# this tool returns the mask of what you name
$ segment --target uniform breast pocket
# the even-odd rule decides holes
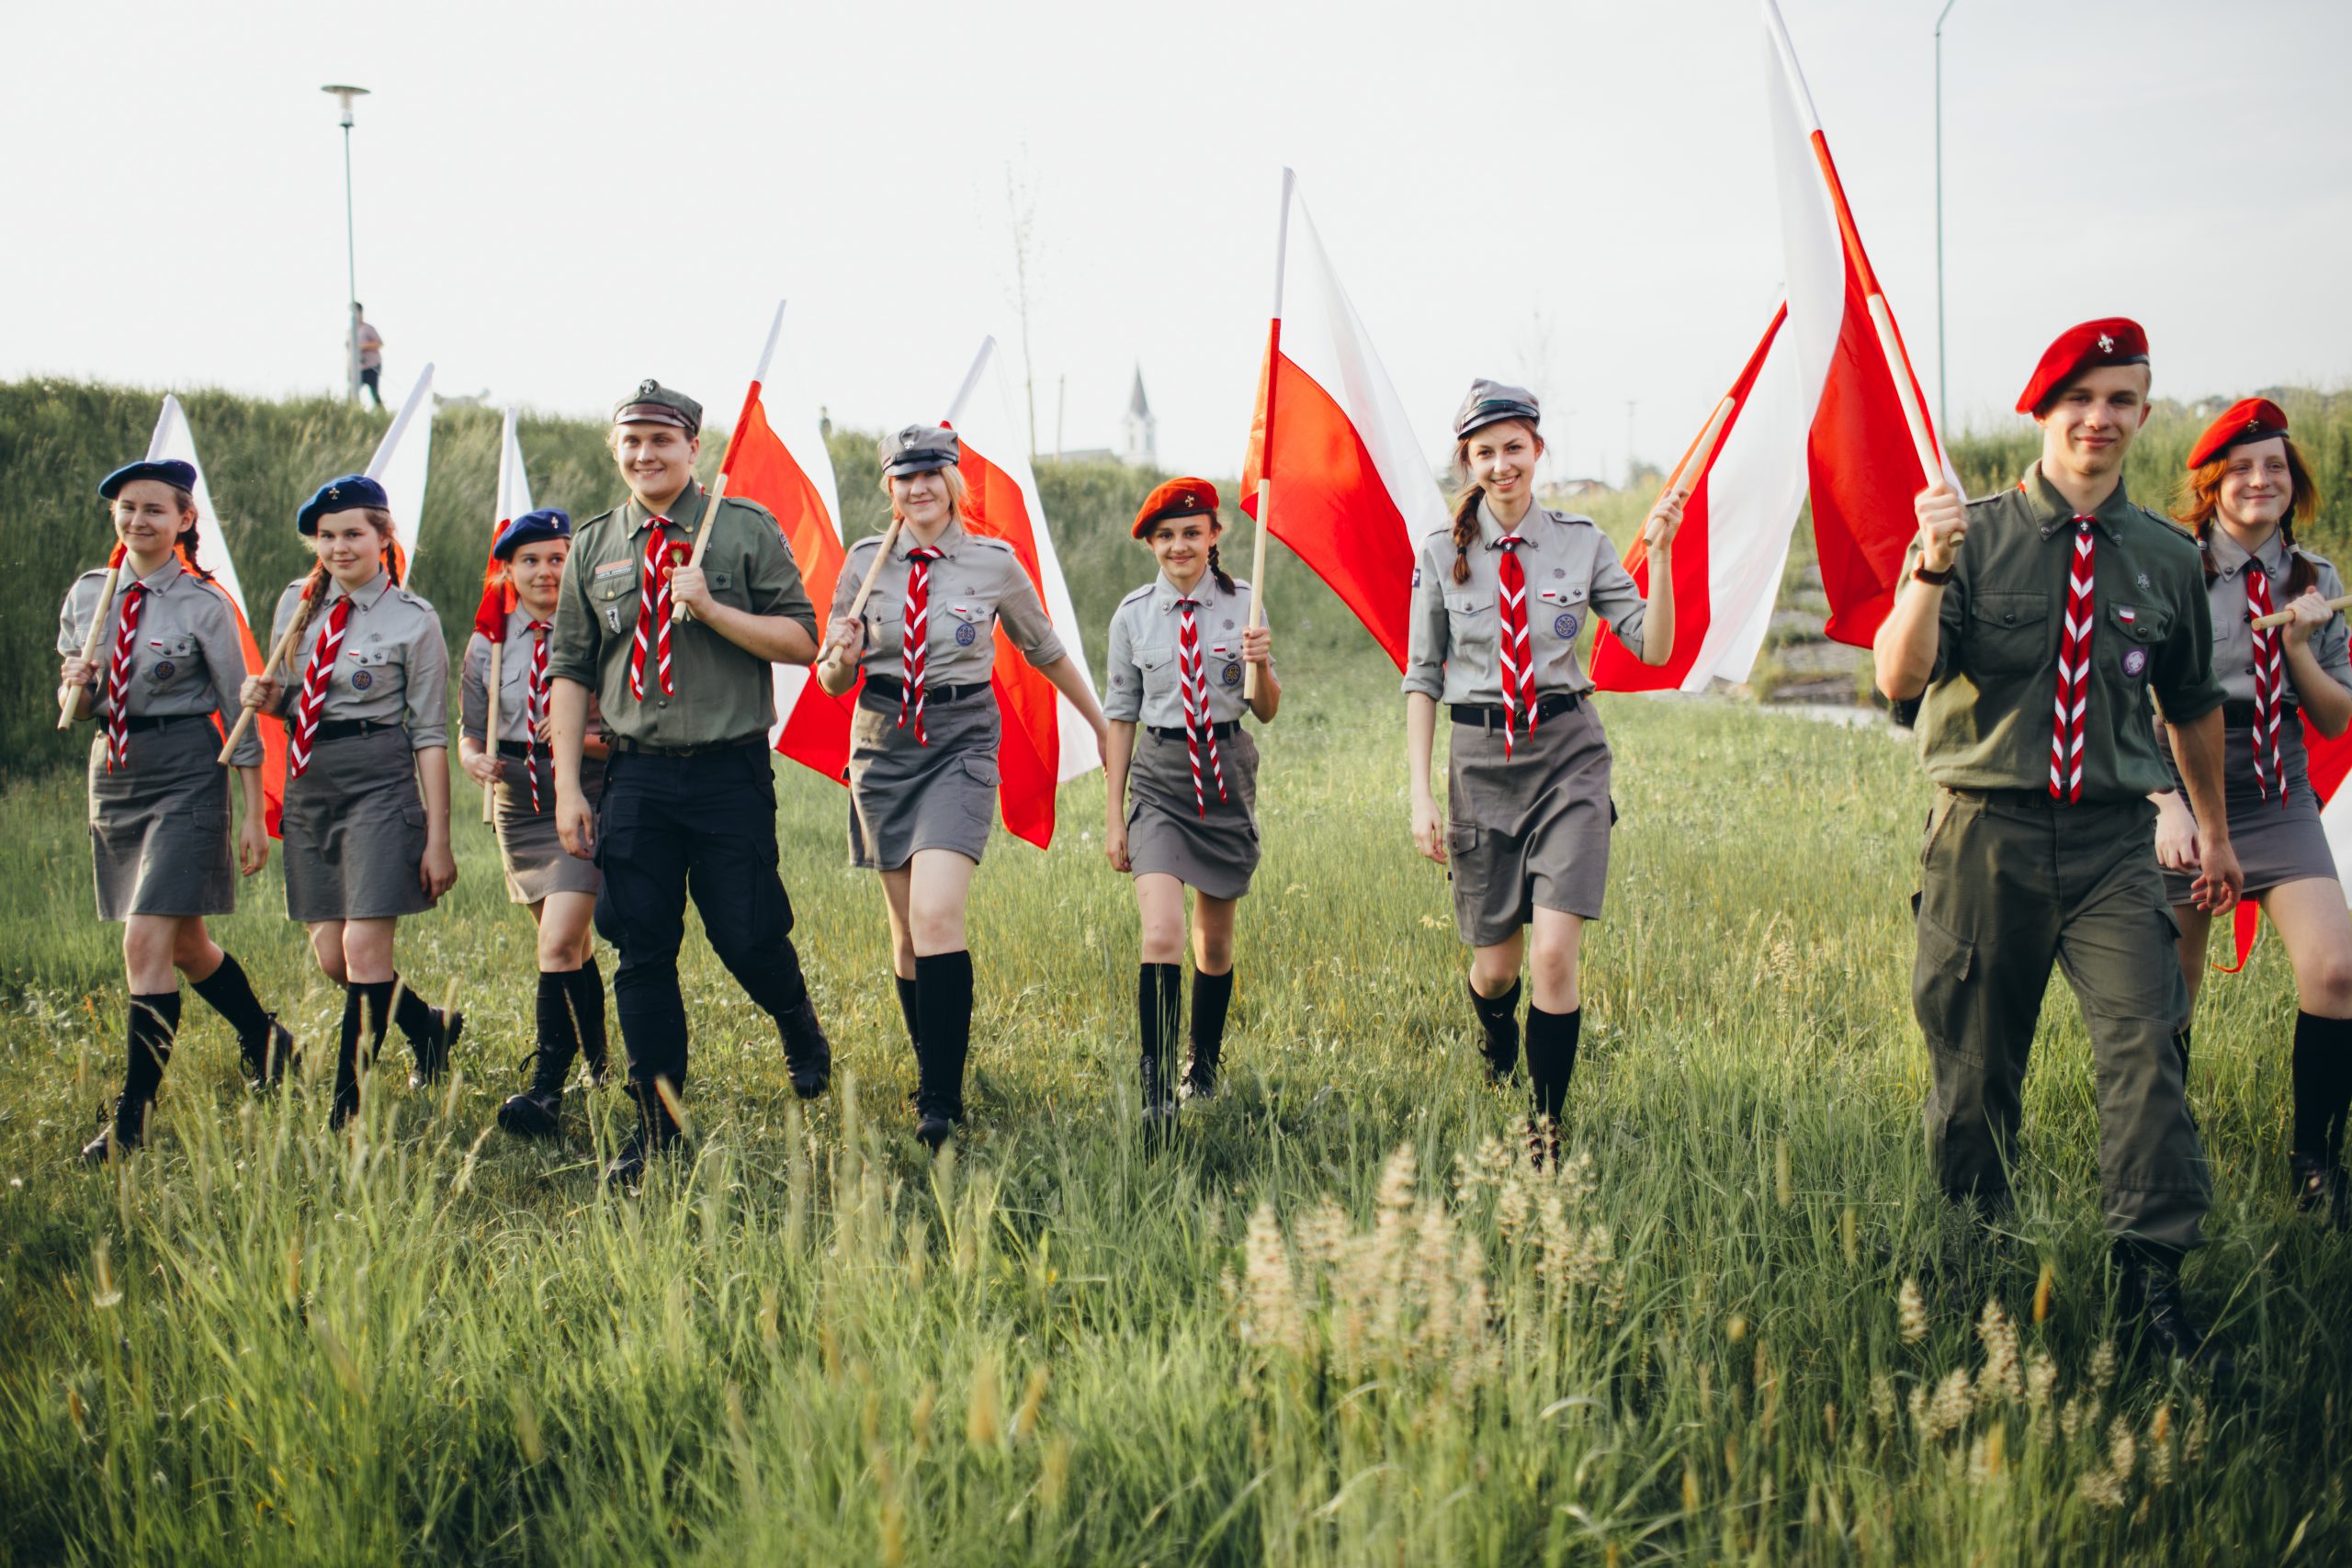
[[[2169,615],[2158,609],[2127,604],[2109,604],[2105,611],[2106,626],[2101,629],[2109,645],[2101,662],[2128,682],[2144,682],[2157,649],[2169,633]]]
[[[1204,644],[1204,672],[1210,683],[1232,691],[1238,691],[1243,684],[1244,675],[1241,647],[1238,640]]]
[[[1134,650],[1133,659],[1139,672],[1143,693],[1148,699],[1174,692],[1178,680],[1174,649],[1160,648],[1140,648]]]
[[[1971,671],[1990,675],[2026,674],[2041,669],[2050,659],[2049,640],[2051,630],[2048,594],[2041,592],[1980,592],[1973,603],[1966,663]]]
[[[1498,609],[1492,595],[1471,592],[1444,594],[1450,641],[1453,656],[1491,660],[1498,641]]]
[[[970,649],[980,646],[988,640],[993,614],[986,608],[964,603],[949,603],[938,612],[938,627],[933,636],[943,637],[958,649]]]
[[[352,650],[346,654],[344,662],[344,679],[353,691],[364,694],[400,691],[402,685],[404,673],[404,650],[396,645]]]
[[[1561,588],[1544,588],[1538,591],[1530,619],[1538,641],[1548,639],[1562,643],[1573,642],[1582,628],[1589,612],[1588,593],[1584,591]]]
[[[623,570],[591,579],[588,595],[590,605],[600,625],[601,633],[607,637],[622,632],[634,625],[639,590],[636,571]]]
[[[145,675],[150,686],[161,689],[188,681],[197,671],[200,661],[196,639],[192,637],[150,638]]]

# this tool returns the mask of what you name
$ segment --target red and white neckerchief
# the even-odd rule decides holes
[[[630,696],[642,702],[645,689],[644,674],[649,650],[653,654],[659,688],[664,695],[674,694],[672,654],[673,607],[670,581],[673,564],[666,531],[673,525],[667,516],[656,515],[650,522],[640,579],[639,613],[635,629],[628,682]]]
[[[928,634],[928,562],[944,557],[944,550],[936,547],[915,547],[909,551],[910,569],[903,623],[901,702],[899,728],[906,728],[910,711],[918,746],[927,746],[927,734],[923,717]]]
[[[532,620],[526,629],[534,639],[526,685],[525,759],[530,784],[532,808],[535,815],[542,809],[536,750],[539,728],[546,713],[548,688],[548,621]]]
[[[1532,732],[1539,720],[1523,568],[1514,553],[1526,540],[1518,534],[1506,534],[1497,541],[1502,553],[1498,567],[1498,597],[1499,623],[1498,661],[1503,705],[1506,715],[1505,745],[1507,761],[1511,756],[1515,728]]]
[[[2079,513],[2072,519],[2075,531],[2062,632],[2054,704],[2053,745],[2049,790],[2052,798],[2067,804],[2080,803],[2083,791],[2083,760],[2094,621],[2095,518]]]
[[[338,657],[353,604],[348,594],[337,599],[315,643],[306,668],[289,743],[289,778],[300,778],[310,766],[312,744],[325,702],[327,686]]]
[[[127,723],[128,692],[135,658],[136,637],[148,591],[143,583],[134,582],[121,597],[118,630],[107,676],[107,699],[110,707],[107,718],[107,772],[128,764]]]
[[[1199,816],[1206,818],[1201,759],[1202,748],[1205,744],[1220,803],[1228,799],[1210,712],[1204,662],[1194,615],[1199,600],[1182,596],[1175,602],[1180,614],[1179,675],[1191,772]]]
[[[2288,786],[2284,773],[2282,743],[2284,628],[2256,626],[2252,628],[2255,720],[2252,736],[2255,773],[2260,797],[2268,800],[2274,782],[2281,807],[2287,803]],[[2256,622],[2273,613],[2274,602],[2267,574],[2259,558],[2251,558],[2244,570],[2249,618]]]

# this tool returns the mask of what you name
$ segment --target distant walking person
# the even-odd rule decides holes
[[[2352,918],[2307,773],[2303,724],[2334,739],[2352,726],[2352,633],[2328,602],[2345,592],[2335,567],[2300,545],[2295,531],[2316,517],[2320,497],[2282,410],[2267,400],[2250,398],[2215,419],[2191,452],[2180,520],[2199,540],[2213,629],[2212,666],[2224,694],[2223,789],[2230,840],[2244,870],[2245,897],[2258,899],[2281,936],[2293,968],[2300,1008],[2290,1049],[2293,1119],[2289,1158],[2291,1192],[2299,1206],[2343,1227],[2352,1226],[2352,1200],[2342,1158],[2347,1102],[2352,1102]],[[2185,802],[2174,768],[2175,786],[2158,795],[2157,850],[2174,917],[2181,930],[2180,958],[2193,1017],[2212,919],[2194,902],[2192,875],[2200,869],[2196,816]],[[2290,611],[2294,618],[2282,626],[2255,630],[2256,618]]]
[[[649,378],[616,406],[609,443],[631,500],[580,527],[564,576],[548,660],[557,828],[566,850],[601,869],[595,926],[619,953],[614,990],[639,1127],[604,1173],[609,1186],[636,1190],[651,1157],[675,1149],[681,1131],[662,1096],[683,1094],[688,1065],[688,1027],[676,964],[690,893],[714,950],[748,997],[776,1023],[795,1093],[812,1099],[828,1089],[832,1057],[790,935],[795,916],[777,871],[775,784],[767,736],[775,718],[773,663],[808,663],[817,650],[815,613],[775,516],[754,502],[729,496],[714,510],[693,476],[702,409],[695,400]],[[593,694],[609,738],[600,804],[582,773]],[[704,528],[711,532],[699,566],[690,557]],[[676,604],[691,617],[673,625]]]
[[[2017,404],[2041,426],[2042,454],[2014,487],[1966,505],[1940,484],[1919,493],[1906,581],[1874,641],[1876,682],[1892,701],[1916,708],[1921,761],[1938,789],[1925,829],[1912,993],[1933,1074],[1924,1115],[1928,1151],[1948,1197],[2007,1213],[2025,1074],[2051,964],[2061,964],[2082,1007],[2097,1072],[2101,1191],[2124,1307],[2160,1353],[2195,1356],[2205,1338],[2181,1298],[2179,1267],[2210,1206],[2210,1174],[2186,1097],[2187,993],[2172,953],[2177,936],[2155,857],[2152,795],[2171,785],[2154,738],[2150,695],[2160,705],[2196,816],[2199,871],[2191,896],[2211,913],[2234,903],[2242,878],[2222,800],[2223,687],[2213,671],[2211,610],[2195,544],[2174,525],[2130,502],[2120,478],[2124,455],[2145,418],[2151,374],[2145,335],[2136,322],[2111,317],[2071,328],[2046,349]]]
[[[120,592],[101,610],[107,572],[96,570],[76,580],[60,615],[61,682],[76,693],[75,716],[99,720],[88,762],[88,807],[99,918],[124,924],[123,952],[130,988],[124,1083],[109,1121],[81,1153],[91,1163],[139,1146],[177,1034],[182,1005],[175,969],[237,1032],[244,1075],[256,1092],[279,1082],[295,1042],[258,1000],[238,960],[212,941],[204,918],[234,909],[229,771],[219,764],[215,719],[232,725],[244,666],[236,615],[224,592],[195,565],[198,523],[192,498],[198,474],[189,463],[169,459],[131,463],[101,481],[121,553]],[[259,739],[247,732],[232,756],[245,811],[233,840],[237,866],[251,876],[267,862]],[[107,616],[96,660],[82,659],[93,620]]]
[[[1596,615],[1647,665],[1669,660],[1675,635],[1670,547],[1681,523],[1682,492],[1662,498],[1645,523],[1652,584],[1646,600],[1593,520],[1541,507],[1534,500],[1536,465],[1544,451],[1537,399],[1528,390],[1480,378],[1471,388],[1453,422],[1458,491],[1453,525],[1421,541],[1413,579],[1408,652],[1404,678],[1413,840],[1425,857],[1450,867],[1458,936],[1472,951],[1468,988],[1490,1080],[1507,1081],[1521,1052],[1518,1010],[1523,953],[1533,979],[1524,1040],[1532,1102],[1529,1123],[1530,1155],[1540,1163],[1556,1156],[1559,1121],[1581,1041],[1580,953],[1584,924],[1601,915],[1615,811],[1611,792],[1612,756],[1575,649],[1578,636]],[[1430,762],[1440,702],[1452,717],[1446,816],[1441,818],[1431,787]]]
[[[1261,838],[1255,807],[1259,751],[1241,722],[1244,711],[1271,723],[1281,703],[1268,627],[1250,627],[1252,586],[1227,574],[1218,558],[1218,495],[1206,480],[1182,477],[1158,486],[1143,502],[1132,530],[1159,563],[1158,580],[1125,597],[1111,621],[1105,706],[1106,855],[1114,870],[1132,873],[1142,928],[1137,1000],[1143,1107],[1148,1119],[1173,1116],[1180,1093],[1170,1070],[1186,936],[1185,889],[1194,894],[1190,1051],[1180,1091],[1191,1099],[1213,1097],[1234,982],[1236,914],[1260,859]],[[1244,697],[1247,666],[1260,671],[1256,695]]]
[[[373,400],[379,412],[385,408],[380,389],[383,339],[376,328],[365,319],[363,307],[356,300],[352,304],[353,321],[353,344],[356,351],[360,383]]]
[[[549,1138],[557,1134],[562,1093],[575,1056],[584,1055],[591,1083],[602,1084],[606,1069],[605,998],[591,929],[602,877],[594,864],[566,853],[559,839],[549,732],[549,643],[571,542],[571,523],[565,513],[548,508],[513,518],[500,533],[492,549],[515,595],[515,605],[506,615],[498,692],[489,690],[492,642],[479,629],[471,635],[461,666],[461,762],[470,779],[495,790],[495,828],[511,901],[527,906],[537,928],[537,1032],[530,1080],[497,1113],[500,1127],[519,1136]],[[601,764],[606,751],[594,693],[590,694],[582,754]],[[601,767],[583,779],[583,793],[593,811],[602,796]]]
[[[463,1026],[462,1013],[431,1007],[395,972],[394,947],[399,918],[428,911],[458,880],[450,837],[447,734],[447,653],[434,606],[404,586],[387,496],[374,479],[354,474],[328,482],[298,512],[297,527],[317,551],[317,565],[283,592],[273,620],[272,645],[292,629],[288,662],[244,682],[244,705],[288,716],[288,773],[281,826],[288,915],[306,926],[320,971],[345,989],[329,1125],[340,1128],[359,1108],[363,1027],[368,1063],[379,1055],[390,1021],[397,1021],[413,1052],[412,1089],[440,1081]]]
[[[918,1063],[917,1137],[934,1152],[960,1122],[975,985],[965,929],[971,883],[992,827],[999,778],[1000,718],[991,688],[995,627],[1001,623],[1015,648],[1075,706],[1101,741],[1105,725],[1091,691],[1052,626],[1036,588],[1008,543],[966,531],[959,439],[952,430],[914,424],[880,443],[882,485],[891,502],[893,528],[852,544],[841,572],[818,678],[836,696],[865,674],[851,728],[849,842],[853,864],[881,874],[899,1004]],[[854,594],[883,548],[888,551],[860,618],[849,617]]]

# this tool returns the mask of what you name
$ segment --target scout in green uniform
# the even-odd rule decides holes
[[[2126,1306],[2161,1353],[2195,1356],[2205,1341],[2181,1298],[2178,1269],[2210,1205],[2210,1175],[2185,1096],[2187,995],[2171,949],[2177,936],[2155,860],[2150,795],[2169,784],[2154,739],[2149,696],[2160,705],[2199,823],[2197,904],[2214,912],[2235,901],[2242,879],[2222,804],[2222,691],[2211,670],[2210,613],[2196,546],[2177,526],[2129,502],[2120,479],[2123,455],[2144,418],[2149,380],[2145,335],[2130,321],[2108,318],[2070,330],[2044,355],[2018,406],[2042,426],[2043,454],[2015,488],[1966,506],[1940,484],[1921,493],[1908,581],[1875,639],[1876,682],[1892,701],[1915,710],[1922,761],[1939,790],[1927,824],[1917,917],[1914,1009],[1929,1045],[1933,1078],[1924,1119],[1930,1156],[1948,1196],[2005,1209],[2028,1056],[2051,964],[2061,964],[2082,1006],[2098,1069],[2102,1196]]]
[[[124,1086],[107,1125],[81,1152],[92,1163],[139,1145],[175,1040],[182,1006],[175,969],[237,1030],[246,1077],[257,1090],[279,1081],[294,1043],[259,1002],[236,958],[212,942],[204,917],[234,909],[229,770],[219,763],[216,722],[232,723],[244,663],[237,616],[224,592],[198,567],[193,465],[169,458],[130,464],[102,481],[121,553],[119,583],[94,660],[82,658],[107,574],[86,572],[70,591],[59,621],[62,684],[76,693],[75,717],[98,720],[88,762],[89,816],[100,918],[124,923],[123,951],[130,986]],[[247,732],[232,756],[244,803],[244,821],[234,840],[235,863],[249,876],[267,862],[258,739]]]
[[[2214,667],[2225,694],[2224,790],[2231,841],[2245,873],[2245,897],[2258,900],[2280,935],[2293,967],[2299,1004],[2291,1047],[2293,1122],[2289,1159],[2290,1190],[2299,1207],[2342,1228],[2352,1224],[2352,1194],[2342,1158],[2347,1102],[2352,1100],[2352,917],[2305,762],[2304,727],[2333,739],[2352,726],[2352,630],[2330,603],[2345,592],[2335,567],[2300,545],[2295,530],[2316,517],[2319,501],[2310,469],[2278,404],[2260,398],[2244,400],[2216,418],[2191,451],[2179,519],[2199,543],[2214,626]],[[2195,817],[2177,788],[2159,794],[2156,846],[2174,914],[2181,928],[2180,957],[2192,1010],[2204,968],[2211,918],[2190,902],[2191,879],[2199,867]],[[2257,629],[2254,622],[2277,612],[2292,614],[2285,626]]]
[[[673,1146],[679,1130],[661,1095],[684,1091],[688,1032],[676,965],[689,892],[717,953],[752,1000],[776,1021],[796,1093],[812,1099],[828,1088],[831,1056],[790,937],[794,913],[778,875],[769,731],[775,720],[772,663],[809,663],[817,650],[815,613],[775,517],[757,503],[728,497],[709,519],[707,494],[693,479],[702,410],[695,400],[649,379],[616,407],[610,444],[632,500],[579,527],[564,578],[548,658],[557,827],[565,850],[601,867],[596,928],[620,954],[614,990],[639,1127],[605,1173],[608,1183],[634,1187],[651,1155]],[[610,737],[602,805],[591,807],[581,761],[592,691]],[[705,523],[714,531],[698,567],[688,561]],[[691,618],[673,624],[673,605],[684,605]]]

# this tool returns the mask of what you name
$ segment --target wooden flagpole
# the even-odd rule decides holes
[[[115,598],[121,570],[121,561],[117,559],[110,562],[92,624],[84,644],[82,659],[85,663],[96,660],[101,642],[107,618]],[[61,732],[71,728],[79,694],[75,688],[62,685],[60,691],[60,715],[57,728]]]
[[[288,659],[298,631],[302,625],[299,613],[276,645],[261,668],[260,674],[266,676]],[[243,709],[238,719],[229,731],[217,760],[220,764],[227,765],[239,740],[251,727],[258,709],[248,705]]]
[[[845,618],[855,620],[859,619],[901,529],[903,519],[894,514],[870,567],[850,605]],[[821,682],[829,687],[847,664],[847,660],[835,657],[829,657],[819,663],[817,673]]]
[[[2290,607],[2253,619],[2249,624],[2253,629],[2265,630],[2286,625],[2295,617]],[[2352,607],[2352,594],[2326,600],[2329,610],[2340,612]]]
[[[490,644],[487,694],[487,712],[484,744],[493,762],[492,777],[482,784],[481,819],[486,825],[493,822],[494,790],[500,757],[498,749],[500,722],[499,703],[502,682],[502,666],[505,627],[501,626],[502,637]],[[498,592],[503,615],[503,588]]]
[[[1721,400],[1703,430],[1662,487],[1660,500],[1680,489],[1687,496],[1705,474],[1714,449],[1737,406],[1736,400],[1727,395]],[[1646,560],[1648,541],[1645,530],[1627,557],[1628,570]]]

